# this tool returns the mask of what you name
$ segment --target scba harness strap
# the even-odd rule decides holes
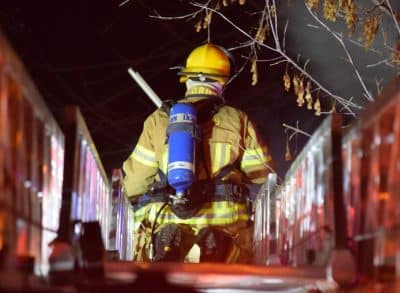
[[[179,217],[184,219],[192,217],[206,202],[230,201],[238,203],[248,203],[249,195],[249,190],[245,184],[238,184],[219,181],[219,179],[225,176],[229,169],[231,170],[235,167],[231,166],[230,168],[226,168],[213,180],[204,180],[196,181],[190,188],[187,193],[187,200],[185,204],[177,205],[172,202],[171,197],[174,193],[173,188],[168,185],[165,174],[159,171],[161,181],[155,182],[147,193],[140,197],[132,206],[134,211],[138,210],[143,207],[151,203],[160,202],[169,203],[173,212]]]
[[[202,97],[206,98],[191,104],[196,108],[197,112],[197,123],[201,124],[206,121],[211,120],[212,118],[218,111],[223,105],[224,103],[222,99],[213,95],[201,95],[197,94],[191,96],[196,97]],[[177,102],[173,100],[167,100],[163,102],[161,108],[162,111],[169,115],[171,109]],[[191,98],[190,94],[187,98]]]

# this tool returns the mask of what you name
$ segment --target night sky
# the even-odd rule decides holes
[[[148,17],[155,14],[155,8],[161,15],[181,15],[194,9],[177,0],[148,0],[136,1],[132,0],[120,6],[123,1],[0,1],[0,23],[10,42],[22,60],[50,109],[56,115],[61,112],[65,105],[74,104],[79,105],[96,145],[106,170],[110,174],[112,168],[120,167],[132,150],[142,129],[145,118],[156,108],[126,72],[129,66],[138,71],[162,99],[180,99],[184,93],[184,84],[179,84],[177,75],[170,67],[184,64],[186,57],[192,49],[207,40],[207,31],[195,32],[194,21],[164,21]],[[296,107],[295,97],[283,91],[282,76],[286,66],[282,65],[259,70],[259,84],[251,87],[251,76],[247,67],[226,91],[227,103],[237,107],[249,114],[269,146],[279,175],[283,176],[290,163],[284,161],[285,135],[282,123],[293,125],[299,120],[304,131],[312,132],[322,120],[305,109]],[[243,41],[232,29],[216,18],[212,26],[211,41],[224,46]],[[237,7],[233,6],[225,11],[232,19],[240,21],[243,26],[250,29],[255,26],[249,15],[238,14]],[[291,141],[292,155],[299,151],[308,138],[301,136]],[[239,66],[244,61],[241,56],[244,52],[234,51]],[[267,54],[263,58],[275,57]]]

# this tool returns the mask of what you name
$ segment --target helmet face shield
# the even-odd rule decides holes
[[[223,85],[227,81],[230,75],[230,61],[228,56],[222,49],[217,46],[208,43],[198,47],[193,50],[188,57],[186,61],[186,66],[177,75],[181,75],[180,82],[185,82],[188,78],[193,77],[197,78],[200,80],[204,77],[212,79],[222,83]]]

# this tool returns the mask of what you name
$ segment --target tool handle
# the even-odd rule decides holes
[[[158,108],[160,108],[162,105],[162,101],[147,83],[138,72],[134,71],[132,68],[128,68],[128,72],[131,76],[142,89],[156,106]]]

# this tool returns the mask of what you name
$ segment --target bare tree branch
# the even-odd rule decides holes
[[[275,0],[265,0],[264,8],[256,15],[260,15],[259,30],[265,25],[266,20],[269,24],[269,28],[273,38],[274,47],[260,41],[223,14],[221,11],[211,7],[211,0],[204,4],[196,2],[189,3],[198,9],[191,13],[181,16],[167,17],[159,15],[150,17],[167,20],[193,18],[204,12],[213,13],[222,19],[248,39],[248,41],[229,49],[230,51],[248,47],[250,48],[250,52],[241,68],[234,76],[234,78],[242,71],[252,58],[255,62],[265,62],[266,60],[253,59],[257,57],[257,49],[264,48],[279,55],[280,56],[269,60],[272,62],[269,66],[273,66],[285,62],[289,64],[314,84],[315,88],[312,90],[320,90],[343,106],[342,111],[345,109],[347,113],[350,113],[355,116],[354,110],[359,110],[363,108],[349,99],[344,98],[333,93],[312,76],[307,70],[307,66],[310,61],[309,59],[302,65],[300,65],[300,54],[296,61],[286,54],[286,34],[288,26],[288,22],[286,22],[281,43],[278,31],[278,19],[276,9],[276,4]],[[350,63],[351,64],[362,87],[367,100],[372,101],[373,99],[362,78],[358,70],[355,65],[351,55],[344,43],[343,36],[333,31],[327,26],[306,6],[309,12],[320,25],[331,34],[342,46]],[[387,64],[383,62],[381,64]]]
[[[378,66],[384,64],[382,65],[392,66],[392,67],[394,66],[390,64],[390,60],[388,59],[383,59],[385,60],[381,60],[375,63],[366,65],[367,68],[370,68]]]
[[[361,76],[354,62],[352,57],[345,44],[344,45],[343,37],[339,34],[331,30],[331,28],[321,21],[317,15],[306,5],[305,5],[307,10],[310,14],[319,24],[321,26],[335,38],[339,43],[342,47],[348,59],[348,60],[352,66],[355,73],[364,91],[364,93],[369,102],[374,100],[370,92],[367,88],[364,81]]]
[[[394,23],[396,28],[399,35],[400,37],[400,28],[399,23],[396,18],[396,16],[391,5],[390,0],[387,0],[385,1],[389,10]]]
[[[219,16],[237,30],[256,44],[267,49],[277,53],[281,55],[289,63],[315,84],[319,88],[330,96],[343,106],[350,112],[355,116],[354,112],[351,108],[358,109],[356,110],[362,109],[362,107],[339,96],[334,94],[325,87],[323,86],[313,77],[300,66],[283,51],[279,48],[275,48],[260,42],[253,37],[244,30],[234,23],[229,19],[222,13],[212,8],[208,7],[203,4],[195,3],[191,4],[197,7],[213,11],[215,14]],[[278,30],[275,28],[270,28],[273,30]],[[268,5],[268,0],[267,1]]]
[[[119,4],[119,7],[121,7],[129,2],[131,0],[126,0],[122,2]]]
[[[282,126],[283,126],[288,129],[292,130],[296,133],[299,133],[304,135],[308,137],[312,137],[310,136],[312,135],[296,127],[288,125],[288,124],[283,123]]]

